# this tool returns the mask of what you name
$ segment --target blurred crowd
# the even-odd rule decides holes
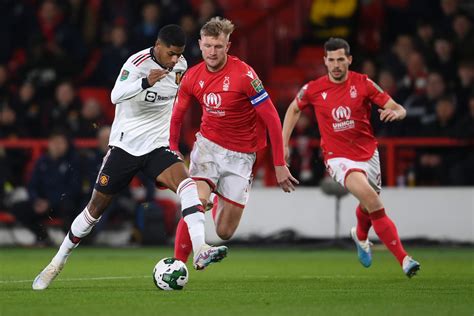
[[[88,198],[107,146],[108,133],[113,117],[110,113],[111,105],[85,93],[82,87],[112,88],[122,64],[134,52],[153,45],[160,27],[170,23],[180,24],[189,38],[184,54],[190,66],[200,61],[198,41],[200,26],[213,16],[227,14],[219,5],[227,1],[213,0],[192,1],[184,0],[2,0],[0,7],[0,139],[33,138],[48,138],[48,150],[28,169],[31,155],[23,149],[0,149],[0,209],[8,209],[41,240],[46,240],[44,229],[39,229],[38,223],[50,217],[61,217],[66,228]],[[306,34],[295,43],[294,56],[299,45],[321,45],[330,35],[348,38],[352,46],[354,58],[353,70],[366,73],[398,102],[406,107],[408,115],[405,121],[387,125],[378,123],[375,111],[373,122],[377,137],[448,137],[473,141],[474,136],[474,48],[473,5],[461,0],[386,0],[312,0],[307,21],[301,21]],[[416,185],[474,185],[474,154],[472,146],[418,148],[413,164],[405,171],[416,173]],[[311,140],[318,136],[311,113],[299,120],[294,133],[295,146],[291,166],[305,185],[316,185],[325,173],[318,149],[309,145]],[[135,194],[128,189],[120,195],[110,212],[134,218],[135,226],[143,231],[143,202],[148,200],[150,209],[159,208],[154,202],[154,184],[141,180],[146,193]],[[70,140],[76,138],[97,138],[99,144],[96,149],[77,149]],[[172,234],[172,223],[165,228]],[[336,16],[324,17],[325,11]]]
[[[313,0],[306,35],[302,40],[302,44],[315,43],[323,44],[330,36],[339,36],[347,38],[351,44],[353,58],[352,69],[366,74],[407,109],[407,118],[403,121],[390,124],[381,123],[374,106],[372,122],[377,137],[445,137],[471,141],[471,145],[462,147],[433,147],[428,149],[420,147],[416,151],[414,162],[407,166],[404,174],[400,175],[399,185],[415,185],[414,176],[418,185],[474,185],[474,152],[472,142],[474,138],[474,32],[473,21],[474,5],[473,1],[451,0],[421,0],[413,1],[397,0],[383,1],[369,0],[365,1],[349,0],[333,1]],[[308,164],[308,155],[313,155],[309,160],[321,160],[320,153],[305,145],[308,139],[320,136],[315,134],[312,113],[307,113],[307,118],[298,122],[295,138],[297,145],[294,160],[298,167],[296,171],[303,179],[303,183],[316,185],[324,174],[321,164]]]

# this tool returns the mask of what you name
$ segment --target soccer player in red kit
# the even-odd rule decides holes
[[[199,44],[202,52],[203,62],[189,69],[182,79],[172,114],[170,132],[170,150],[178,151],[179,136],[184,115],[194,99],[203,107],[202,122],[191,155],[190,175],[197,183],[199,195],[202,203],[207,204],[213,191],[216,197],[212,213],[216,226],[217,235],[224,240],[230,239],[236,230],[247,202],[252,181],[252,170],[258,150],[266,146],[266,129],[269,132],[277,181],[286,193],[294,190],[294,183],[299,183],[291,175],[285,163],[280,119],[274,106],[257,75],[251,67],[236,57],[227,54],[230,47],[229,37],[235,26],[228,20],[216,16],[210,20],[201,28]],[[181,220],[177,228],[175,244],[175,257],[185,263],[191,250],[191,243],[186,223]]]
[[[405,119],[406,111],[376,84],[365,75],[348,70],[352,60],[349,44],[344,39],[332,38],[324,44],[325,52],[324,62],[328,70],[328,74],[304,85],[290,105],[286,113],[283,126],[283,136],[285,148],[285,159],[289,156],[289,142],[291,134],[303,108],[313,105],[321,135],[321,145],[327,170],[331,177],[351,192],[361,202],[356,210],[357,226],[351,229],[351,235],[357,247],[359,260],[364,267],[370,267],[372,259],[368,231],[372,225],[377,235],[397,259],[408,277],[413,277],[420,268],[420,264],[407,255],[399,238],[397,230],[391,219],[387,216],[379,195],[381,188],[381,176],[377,143],[370,123],[371,103],[379,105],[380,121],[389,122]]]

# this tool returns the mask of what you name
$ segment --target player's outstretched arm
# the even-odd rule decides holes
[[[285,162],[283,152],[283,144],[281,123],[277,112],[271,100],[267,99],[256,107],[257,114],[262,118],[268,130],[271,144],[277,182],[285,192],[290,192],[295,190],[294,184],[299,184],[298,180],[292,176]]]
[[[301,111],[297,105],[296,99],[294,99],[289,106],[285,115],[283,126],[283,134],[284,154],[285,162],[289,161],[290,152],[289,143],[291,135],[298,120],[301,114]]]
[[[380,120],[383,122],[390,122],[398,120],[403,120],[406,116],[406,111],[403,106],[402,106],[394,101],[391,97],[383,107],[383,109],[377,109],[380,114]]]
[[[170,124],[170,132],[169,145],[171,150],[175,152],[182,157],[182,155],[179,151],[179,144],[181,128],[184,117],[188,109],[191,104],[191,97],[187,91],[187,81],[186,74],[181,83],[173,108]]]

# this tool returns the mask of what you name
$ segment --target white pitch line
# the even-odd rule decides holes
[[[84,281],[105,280],[112,280],[129,279],[148,278],[152,276],[118,276],[116,277],[101,277],[81,278],[74,278],[56,279],[55,282],[60,282],[79,281]],[[33,282],[33,277],[32,279],[24,280],[0,280],[0,284],[11,283],[18,283]]]

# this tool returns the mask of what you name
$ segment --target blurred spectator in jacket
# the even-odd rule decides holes
[[[80,126],[80,113],[82,105],[80,99],[77,97],[75,89],[72,83],[68,81],[63,81],[56,88],[54,101],[46,104],[47,112],[48,115],[47,120],[47,125],[55,128],[61,128],[67,131],[71,135],[75,135],[78,133]]]
[[[48,233],[42,223],[50,217],[63,219],[64,224],[63,228],[65,232],[70,226],[73,220],[77,214],[73,214],[74,210],[78,209],[78,204],[80,196],[81,190],[79,171],[79,160],[65,133],[59,130],[51,133],[48,140],[48,151],[38,159],[35,163],[31,178],[28,184],[28,200],[14,205],[13,212],[19,222],[20,222],[34,233],[38,244],[49,243]]]
[[[460,157],[458,152],[448,147],[428,147],[420,150],[416,168],[417,185],[450,185],[450,170],[458,161]],[[456,133],[455,103],[452,96],[443,96],[436,102],[436,120],[422,127],[422,135],[428,137],[454,137]]]
[[[134,42],[133,45],[135,50],[141,50],[147,47],[150,47],[154,45],[160,27],[164,25],[162,19],[162,12],[161,8],[157,2],[150,1],[145,3],[142,8],[142,19],[135,28],[133,34],[133,38]]]

